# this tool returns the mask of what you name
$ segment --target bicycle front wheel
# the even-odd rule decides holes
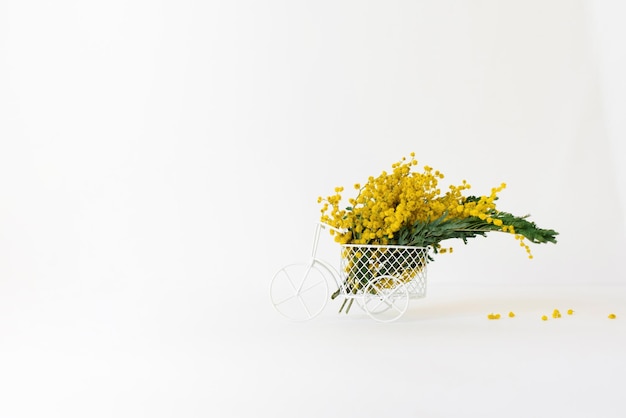
[[[332,274],[320,263],[314,261],[310,263],[295,263],[282,267],[274,276],[270,285],[270,295],[273,306],[282,315],[292,320],[299,321],[309,320],[319,315],[327,304],[329,296],[328,276]]]

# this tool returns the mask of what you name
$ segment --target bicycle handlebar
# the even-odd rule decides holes
[[[346,229],[342,229],[336,228],[332,226],[322,222],[319,222],[319,225],[323,228],[327,228],[341,234],[348,232],[348,230]]]
[[[325,229],[327,228],[341,234],[342,234],[348,231],[337,228],[334,227],[322,222],[318,222],[317,225],[314,237],[314,239],[312,251],[312,258],[315,258],[316,256],[320,233],[321,229]]]

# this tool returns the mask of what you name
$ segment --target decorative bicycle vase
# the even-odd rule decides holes
[[[339,296],[345,298],[339,310],[348,313],[354,301],[375,321],[388,322],[398,319],[407,311],[410,299],[422,298],[426,296],[428,248],[392,245],[342,245],[339,271],[326,262],[318,258],[316,254],[321,229],[327,228],[335,229],[325,224],[319,224],[316,230],[312,256],[309,262],[290,264],[280,269],[273,277],[270,287],[270,294],[273,306],[280,313],[290,319],[300,321],[312,319],[322,312],[329,300]],[[337,284],[337,290],[331,295],[329,291],[329,282]]]
[[[442,242],[453,239],[464,241],[494,232],[510,234],[526,252],[529,259],[533,258],[528,242],[536,244],[556,243],[557,231],[540,228],[528,219],[529,215],[517,216],[496,208],[497,194],[506,187],[505,182],[491,189],[491,194],[479,196],[462,194],[471,187],[465,180],[459,185],[450,185],[444,193],[438,185],[445,175],[425,165],[422,174],[413,170],[417,163],[414,152],[409,160],[405,158],[393,164],[391,172],[384,171],[377,177],[370,176],[365,184],[355,184],[356,196],[348,199],[347,206],[341,205],[344,187],[335,187],[335,194],[317,199],[321,207],[321,222],[316,230],[312,256],[308,262],[285,266],[276,273],[271,282],[271,297],[273,305],[282,314],[294,320],[308,320],[318,315],[329,300],[341,296],[345,299],[339,311],[349,312],[354,301],[371,317],[379,321],[395,321],[407,311],[409,299],[424,297],[426,292],[427,263],[433,260],[428,251],[438,254],[452,252],[452,247],[443,247]],[[339,272],[316,256],[320,229],[329,228],[341,246],[341,262]],[[338,289],[329,296],[328,283],[333,278]]]

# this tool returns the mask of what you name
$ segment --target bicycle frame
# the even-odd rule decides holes
[[[331,226],[321,222],[317,222],[315,231],[313,243],[312,247],[311,258],[309,262],[309,269],[317,262],[321,267],[325,268],[335,281],[338,287],[342,286],[341,285],[341,278],[339,273],[336,268],[331,265],[327,262],[317,257],[317,252],[319,244],[319,240],[320,236],[322,230],[327,228],[333,230],[338,233],[344,233],[339,229]]]

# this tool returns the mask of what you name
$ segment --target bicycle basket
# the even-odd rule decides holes
[[[428,248],[407,246],[389,245],[366,245],[346,244],[342,246],[340,270],[343,277],[340,289],[343,295],[357,295],[362,294],[369,284],[375,281],[382,281],[382,286],[393,286],[398,283],[402,283],[407,288],[410,298],[424,298],[426,294],[427,265],[428,259]]]

